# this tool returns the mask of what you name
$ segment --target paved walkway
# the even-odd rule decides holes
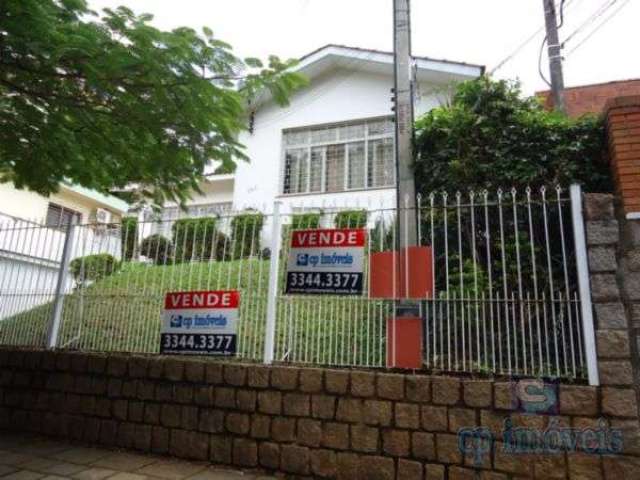
[[[36,436],[10,433],[0,431],[0,480],[60,480],[64,479],[83,480],[252,480],[275,480],[275,477],[214,468],[206,463],[181,461],[164,457],[137,454],[127,452],[74,445]]]

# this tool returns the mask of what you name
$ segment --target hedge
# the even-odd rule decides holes
[[[108,276],[118,270],[120,266],[120,262],[113,256],[109,254],[104,253],[100,254],[95,254],[77,258],[70,262],[69,267],[71,273],[78,284],[83,285],[88,281],[96,281]]]

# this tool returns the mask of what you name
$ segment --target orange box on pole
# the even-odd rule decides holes
[[[387,354],[386,363],[387,367],[392,368],[418,369],[422,367],[422,338],[423,336],[422,319],[418,317],[397,317],[387,319]]]
[[[370,298],[405,299],[424,299],[433,297],[433,282],[432,247],[414,246],[402,250],[399,255],[395,250],[370,254]],[[395,264],[395,276],[394,273],[394,262]]]

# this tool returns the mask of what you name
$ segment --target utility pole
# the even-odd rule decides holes
[[[548,53],[552,92],[553,94],[554,108],[558,111],[565,112],[564,91],[564,85],[562,65],[561,48],[558,35],[557,17],[554,0],[543,0],[548,49]]]
[[[414,120],[413,103],[412,74],[410,15],[409,0],[394,0],[394,39],[395,119],[396,139],[395,143],[397,196],[398,233],[400,252],[408,247],[417,245],[417,223],[414,173],[412,168],[413,160],[413,126]]]

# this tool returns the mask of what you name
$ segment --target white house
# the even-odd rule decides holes
[[[391,90],[394,84],[393,53],[335,45],[328,45],[302,57],[295,69],[309,78],[309,85],[294,94],[287,108],[278,107],[266,92],[250,106],[251,117],[250,130],[242,133],[239,140],[246,148],[250,162],[239,161],[235,173],[230,175],[209,175],[200,187],[205,194],[196,194],[189,203],[187,213],[172,204],[166,205],[161,218],[169,221],[148,229],[143,233],[158,232],[170,236],[171,219],[252,208],[265,212],[272,211],[274,201],[281,201],[281,212],[292,213],[310,208],[371,206],[389,208],[395,205],[394,131]],[[415,101],[414,108],[416,117],[447,101],[455,83],[478,77],[485,71],[482,66],[424,57],[414,57]]]
[[[302,205],[313,207],[395,204],[394,131],[391,90],[394,85],[393,57],[391,53],[329,44],[303,57],[296,68],[311,80],[308,87],[294,94],[288,107],[283,109],[265,95],[252,106],[253,114],[252,128],[241,135],[240,142],[245,145],[250,162],[239,162],[235,175],[233,205],[235,209],[254,208],[269,209],[275,200],[281,200],[285,212]],[[414,106],[416,117],[448,100],[453,84],[480,76],[485,69],[481,66],[415,56],[414,63],[416,101]]]

